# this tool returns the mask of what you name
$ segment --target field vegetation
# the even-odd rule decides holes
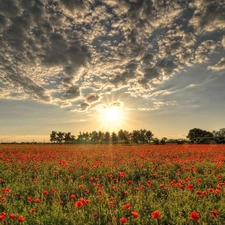
[[[225,220],[225,145],[219,145],[96,145],[0,145],[0,224],[55,225],[59,224],[76,225],[114,225],[119,224],[148,225],[152,224],[177,225],[200,224],[223,225]]]

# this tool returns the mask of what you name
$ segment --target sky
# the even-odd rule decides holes
[[[225,128],[225,0],[71,0],[0,0],[0,141],[49,141],[49,134],[53,131],[72,132],[76,137],[79,132],[90,132],[94,130],[110,131],[144,129],[151,130],[155,137],[185,138],[191,128],[199,128],[210,131]],[[112,121],[106,113],[112,108],[117,111],[110,113],[117,116]]]

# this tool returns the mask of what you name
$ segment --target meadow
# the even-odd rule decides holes
[[[0,224],[53,225],[113,225],[120,224],[143,225],[189,225],[196,224],[225,225],[225,145],[135,145],[131,146],[121,145],[53,145],[0,145]]]

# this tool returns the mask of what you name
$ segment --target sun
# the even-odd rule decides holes
[[[119,111],[118,107],[108,107],[110,108],[106,108],[104,111],[105,116],[105,120],[110,121],[115,121],[119,120],[120,115],[121,113]]]
[[[109,105],[104,105],[104,106],[98,109],[98,113],[96,116],[97,121],[99,121],[99,123],[98,123],[101,128],[101,129],[110,131],[110,132],[119,130],[120,128],[121,130],[124,125],[125,121],[125,116],[124,112],[123,107],[119,106],[116,106],[108,104]]]

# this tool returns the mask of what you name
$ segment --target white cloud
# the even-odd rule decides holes
[[[212,70],[218,71],[223,70],[225,69],[225,57],[224,57],[214,66],[209,66],[208,68]]]

